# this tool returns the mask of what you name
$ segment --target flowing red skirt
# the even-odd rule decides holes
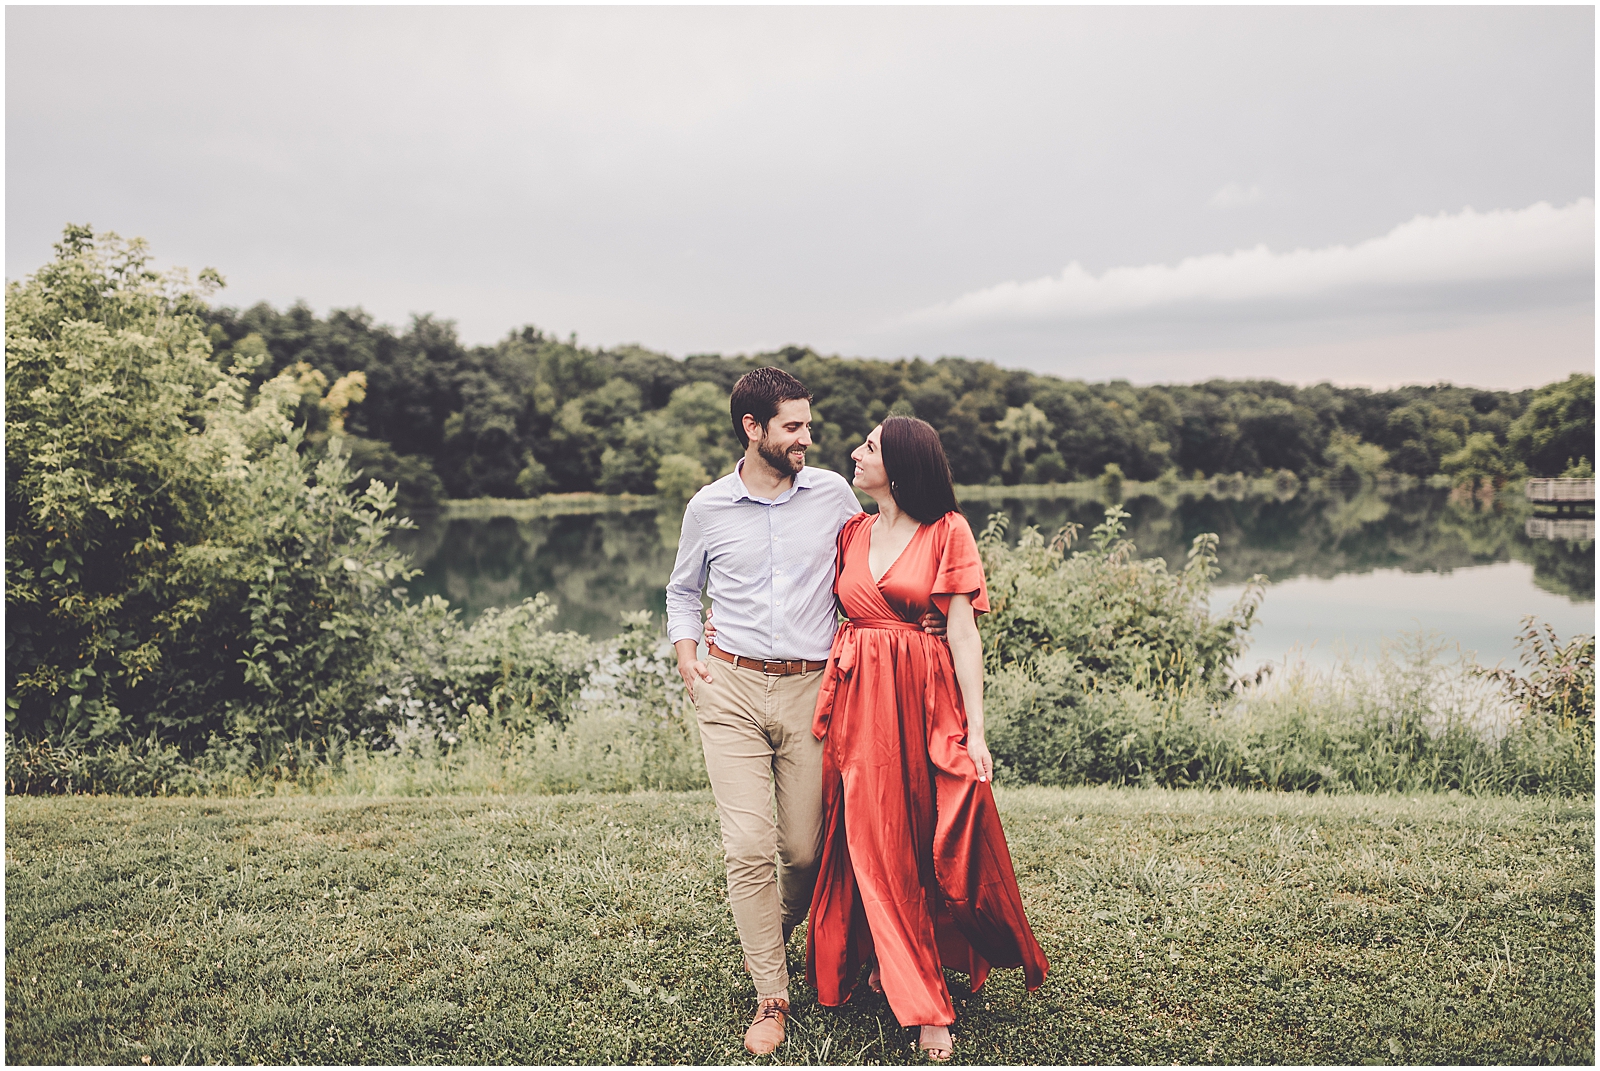
[[[819,698],[816,731],[824,740],[824,840],[808,929],[807,976],[823,1005],[836,1006],[849,999],[863,963],[876,954],[887,999],[901,1025],[952,1023],[955,1015],[941,968],[947,967],[967,975],[973,992],[983,984],[991,967],[1022,967],[1030,991],[1042,984],[1049,966],[1026,918],[990,784],[979,782],[966,748],[966,725],[948,646],[901,619],[854,619],[841,628]]]

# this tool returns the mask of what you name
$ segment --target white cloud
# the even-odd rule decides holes
[[[1208,203],[1211,208],[1223,210],[1245,206],[1260,200],[1263,192],[1260,186],[1254,184],[1246,186],[1236,182],[1229,182],[1214,193]]]
[[[1117,320],[1163,313],[1225,312],[1232,318],[1273,314],[1276,307],[1313,315],[1360,313],[1376,304],[1391,310],[1410,295],[1426,305],[1457,304],[1467,307],[1488,287],[1520,293],[1516,285],[1593,275],[1595,259],[1594,200],[1585,197],[1559,209],[1543,201],[1524,209],[1420,216],[1364,243],[1277,253],[1264,246],[1187,258],[1177,263],[1110,268],[1096,276],[1075,260],[1057,275],[1022,282],[1010,281],[965,294],[947,302],[915,311],[887,329],[917,332],[1039,326],[1054,323]]]

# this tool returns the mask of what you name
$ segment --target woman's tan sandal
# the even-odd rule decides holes
[[[930,1062],[942,1063],[950,1060],[953,1055],[954,1036],[947,1029],[936,1026],[926,1025],[920,1028],[918,1046]],[[944,1029],[945,1037],[941,1039],[936,1036],[931,1040],[928,1036],[928,1031]]]

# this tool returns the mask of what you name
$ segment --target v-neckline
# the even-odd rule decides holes
[[[881,590],[883,582],[896,565],[904,556],[923,529],[929,526],[920,523],[906,544],[889,564],[881,575],[875,578],[872,577],[870,557],[872,533],[874,529],[876,521],[868,528],[868,553],[866,561],[869,579],[873,579],[874,586]]]

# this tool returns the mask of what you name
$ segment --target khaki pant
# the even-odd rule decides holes
[[[725,854],[730,904],[758,998],[786,995],[789,980],[783,934],[805,918],[813,891],[820,848],[822,746],[810,732],[822,671],[776,677],[714,659],[706,662],[714,681],[695,680],[693,691],[708,774],[718,810]]]

